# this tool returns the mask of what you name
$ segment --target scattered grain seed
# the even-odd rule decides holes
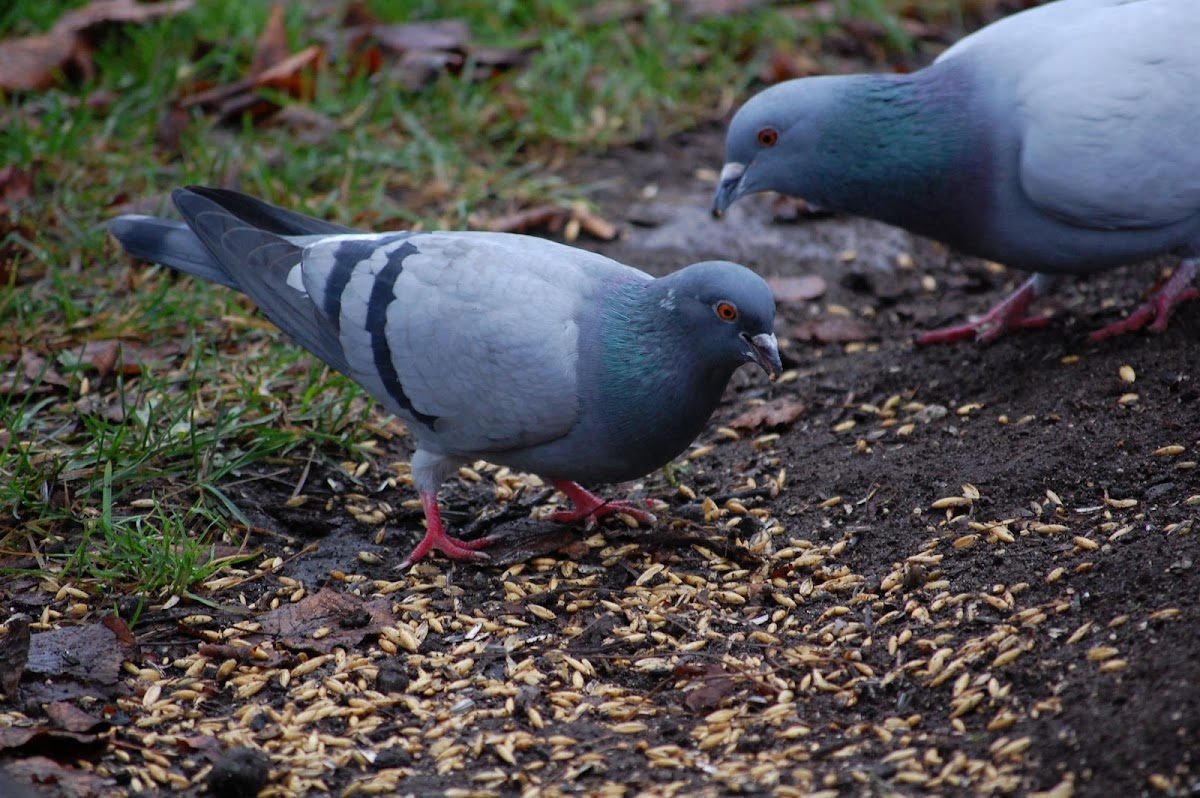
[[[1167,776],[1157,773],[1153,773],[1148,776],[1148,782],[1154,789],[1165,792],[1173,789],[1172,781]]]
[[[1123,659],[1112,659],[1103,662],[1099,667],[1099,671],[1105,673],[1117,672],[1126,668],[1127,666],[1127,661]]]
[[[1013,648],[996,656],[992,662],[992,666],[997,668],[1006,666],[1015,662],[1022,652],[1021,648]]]
[[[1181,454],[1185,451],[1185,447],[1181,445],[1173,444],[1160,447],[1152,452],[1152,456],[1165,456],[1172,457]]]
[[[1087,654],[1087,658],[1092,661],[1102,661],[1116,656],[1120,652],[1117,648],[1109,646],[1096,646],[1089,650]]]
[[[935,500],[931,505],[931,509],[938,510],[961,507],[969,507],[972,503],[971,499],[964,496],[950,496]]]
[[[1169,620],[1177,617],[1181,614],[1181,610],[1177,608],[1167,608],[1156,611],[1149,614],[1148,619],[1154,621]]]
[[[557,615],[550,609],[538,604],[530,604],[527,608],[530,613],[543,620],[552,621],[557,619]]]

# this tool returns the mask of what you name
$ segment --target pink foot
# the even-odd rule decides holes
[[[981,343],[990,343],[1006,332],[1013,330],[1044,327],[1048,322],[1049,318],[1027,316],[1026,312],[1032,301],[1046,291],[1054,281],[1036,273],[1013,293],[977,321],[933,330],[916,336],[916,344],[923,345],[954,342],[973,338]]]
[[[423,539],[398,567],[403,571],[423,558],[431,551],[436,549],[451,559],[458,560],[477,561],[490,559],[487,554],[478,550],[493,542],[491,538],[485,537],[468,541],[464,541],[446,534],[441,520],[435,493],[420,493],[427,524],[427,531]]]
[[[599,518],[609,514],[623,513],[632,517],[641,524],[650,524],[656,520],[655,516],[628,501],[604,501],[585,489],[577,483],[570,481],[553,481],[552,485],[567,496],[575,506],[570,510],[561,510],[551,514],[551,520],[562,523],[570,523],[585,519],[585,528],[590,530],[595,526]]]
[[[1156,332],[1164,332],[1167,326],[1170,314],[1176,306],[1188,300],[1200,297],[1200,290],[1191,285],[1200,267],[1200,259],[1189,259],[1181,262],[1166,283],[1152,295],[1150,299],[1125,319],[1100,328],[1089,335],[1089,341],[1095,342],[1140,329],[1153,319],[1150,329]]]

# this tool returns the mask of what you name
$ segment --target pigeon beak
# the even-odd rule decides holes
[[[721,218],[728,207],[741,195],[740,182],[746,168],[745,164],[734,162],[728,162],[722,167],[712,209],[713,218]]]
[[[770,380],[774,381],[782,371],[782,366],[776,336],[771,333],[761,333],[752,337],[743,334],[742,336],[749,346],[751,358],[766,372]]]

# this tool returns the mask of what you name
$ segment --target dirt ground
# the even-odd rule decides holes
[[[995,344],[915,348],[912,333],[983,311],[1021,279],[879,224],[837,218],[774,223],[770,198],[754,198],[717,223],[706,216],[722,136],[715,126],[639,149],[618,151],[570,164],[567,178],[601,182],[600,211],[626,231],[621,241],[580,243],[656,273],[709,257],[738,260],[768,276],[821,278],[779,283],[795,294],[778,307],[787,378],[772,386],[749,368],[738,374],[707,431],[679,466],[606,491],[664,501],[653,529],[562,530],[527,516],[549,499],[529,479],[481,467],[448,485],[442,496],[449,524],[509,536],[494,549],[498,564],[473,567],[434,557],[405,575],[393,564],[422,534],[410,487],[373,490],[407,454],[400,436],[360,484],[336,471],[309,474],[305,505],[287,501],[305,463],[295,461],[229,491],[257,524],[249,540],[264,553],[234,581],[210,587],[217,608],[187,602],[149,613],[131,634],[113,630],[124,665],[112,678],[28,667],[16,701],[0,706],[0,726],[37,731],[19,745],[1,736],[10,774],[46,795],[252,795],[266,778],[265,795],[535,796],[922,795],[1184,796],[1200,794],[1200,555],[1195,518],[1200,514],[1200,302],[1180,309],[1164,335],[1136,334],[1091,346],[1085,333],[1133,308],[1160,272],[1151,264],[1067,283],[1042,305],[1054,315],[1047,329],[1010,335]],[[19,579],[0,588],[5,603],[34,617],[65,601]],[[81,731],[44,710],[54,699],[74,700],[97,724]]]

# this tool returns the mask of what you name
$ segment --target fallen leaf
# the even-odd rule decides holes
[[[82,734],[99,734],[107,731],[111,725],[106,721],[93,716],[69,702],[59,701],[46,704],[45,711],[47,716],[56,727],[65,731]]]
[[[617,226],[582,207],[567,207],[548,204],[533,207],[503,216],[490,219],[478,214],[472,214],[468,220],[470,226],[494,232],[526,232],[539,228],[550,233],[562,232],[565,240],[574,241],[582,231],[600,240],[614,240],[619,234]]]
[[[0,41],[0,90],[33,92],[46,90],[56,84],[59,76],[70,70],[77,72],[86,79],[91,77],[94,71],[89,48],[76,33],[53,33],[38,35],[4,41]]]
[[[10,165],[0,168],[0,217],[9,215],[12,208],[12,204],[26,200],[32,196],[33,178],[31,170]]]
[[[268,88],[298,99],[311,99],[315,90],[315,79],[312,73],[323,61],[323,47],[313,45],[288,57],[259,73],[250,75],[232,83],[212,88],[186,97],[179,102],[183,108],[201,106],[216,110],[221,120],[229,120],[248,114],[255,119],[263,119],[278,110],[279,105],[258,95],[255,89]]]
[[[578,220],[583,231],[595,238],[606,241],[614,240],[618,234],[618,230],[616,226],[584,208],[575,208],[573,212],[573,218]]]
[[[469,41],[470,33],[467,23],[460,19],[444,19],[440,20],[393,25],[374,25],[371,32],[373,36],[381,45],[398,53],[416,50],[463,50]]]
[[[14,698],[29,655],[31,635],[29,621],[18,616],[7,623],[7,634],[0,639],[0,689],[11,702]]]
[[[122,636],[100,623],[86,626],[68,626],[32,635],[26,669],[27,673],[48,677],[68,676],[81,682],[102,685],[114,685],[119,681],[122,662],[135,659],[136,647],[122,640]]]
[[[827,291],[827,282],[818,275],[804,275],[800,276],[776,277],[766,278],[776,303],[789,304],[812,300],[821,297]]]
[[[771,429],[789,425],[804,412],[806,408],[804,404],[788,397],[780,397],[766,403],[754,407],[735,418],[730,424],[731,428],[752,431],[760,428]]]
[[[566,222],[568,215],[568,209],[555,205],[540,205],[503,216],[489,219],[480,215],[472,214],[468,221],[471,227],[483,229],[494,232],[525,232],[534,228],[543,228],[552,233],[559,231]]]
[[[251,76],[261,74],[286,59],[290,53],[284,19],[284,6],[277,2],[272,4],[268,20],[256,42],[255,49],[248,72]]]
[[[69,384],[57,371],[48,359],[26,348],[21,354],[19,361],[11,369],[0,373],[0,394],[22,394],[31,391],[36,385],[41,392],[51,387],[64,387]]]
[[[271,636],[281,645],[294,650],[307,650],[328,653],[337,647],[349,648],[359,644],[364,638],[378,634],[382,627],[396,623],[390,609],[390,600],[383,599],[367,602],[359,597],[340,593],[327,587],[297,602],[284,605],[261,617],[262,633]]]
[[[56,33],[79,33],[100,24],[117,22],[126,23],[142,23],[180,14],[192,8],[193,0],[171,0],[166,2],[141,3],[136,0],[94,0],[88,5],[65,13],[56,22],[51,30]]]
[[[878,331],[870,325],[856,318],[843,316],[830,316],[799,323],[793,329],[793,336],[802,341],[832,343],[845,343],[878,338]]]
[[[119,643],[130,646],[136,646],[137,642],[127,622],[123,619],[115,615],[110,614],[103,617],[100,622],[103,626],[113,632]]]
[[[46,726],[0,727],[0,750],[7,755],[13,755],[19,753],[48,755],[70,760],[76,759],[98,744],[105,745],[96,734],[88,734],[56,729]]]
[[[42,756],[34,756],[8,763],[5,767],[8,776],[20,785],[39,785],[40,789],[35,794],[31,789],[28,794],[40,798],[100,798],[106,791],[105,779],[93,773],[76,768],[64,767],[53,760]],[[12,798],[23,798],[23,794],[19,793]],[[5,798],[9,798],[8,793],[4,792]]]
[[[722,702],[733,694],[736,686],[728,671],[718,664],[710,664],[705,666],[701,675],[699,685],[685,693],[684,703],[689,709],[698,714],[706,714],[717,708]]]
[[[156,126],[154,137],[155,147],[164,155],[174,159],[182,155],[182,138],[190,123],[190,115],[183,107],[176,102],[171,102],[159,117]]]
[[[140,23],[181,13],[191,7],[192,0],[142,4],[132,0],[96,0],[90,4],[63,14],[48,33],[7,40],[0,43],[0,90],[17,91],[41,91],[53,86],[64,73],[87,80],[94,78],[94,66],[85,33],[104,23]]]
[[[116,340],[87,341],[81,349],[71,349],[72,354],[78,354],[80,364],[95,369],[102,378],[114,373],[126,376],[137,376],[145,368],[163,364],[166,360],[180,352],[179,347],[173,343],[155,347],[142,347],[132,342]]]

